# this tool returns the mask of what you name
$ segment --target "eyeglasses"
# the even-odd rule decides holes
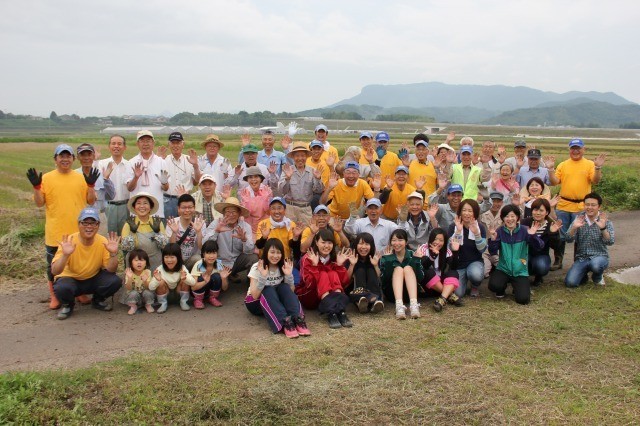
[[[91,222],[87,221],[80,221],[79,224],[85,227],[96,227],[100,225],[100,222],[92,221]]]

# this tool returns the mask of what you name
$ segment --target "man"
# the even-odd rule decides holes
[[[287,203],[282,197],[275,197],[270,201],[269,208],[269,217],[259,222],[256,235],[256,247],[262,251],[267,239],[274,238],[280,240],[284,248],[284,258],[291,258],[292,251],[296,245],[300,245],[299,241],[303,228],[302,223],[297,224],[286,217]]]
[[[195,184],[199,182],[201,174],[198,164],[198,158],[195,150],[191,149],[188,156],[182,153],[184,148],[184,140],[181,132],[174,132],[169,135],[169,148],[171,155],[165,158],[166,168],[169,175],[169,188],[164,193],[163,197],[165,217],[174,217],[178,216],[177,201],[181,192],[191,192]]]
[[[540,167],[541,153],[539,149],[530,149],[527,153],[528,164],[521,166],[517,175],[516,180],[521,188],[525,187],[531,178],[538,177],[547,185],[551,184],[548,171],[545,167]]]
[[[54,276],[51,271],[51,264],[63,235],[73,234],[78,231],[78,223],[77,218],[82,209],[95,203],[96,195],[93,187],[97,179],[96,174],[83,175],[73,172],[72,167],[75,158],[73,149],[69,145],[63,144],[55,148],[54,155],[55,169],[43,175],[31,167],[27,172],[27,176],[34,189],[34,201],[37,207],[45,207],[45,243],[47,266],[48,285],[50,296],[49,309],[58,309],[60,304],[53,290],[53,280]]]
[[[126,182],[131,197],[141,192],[145,192],[150,194],[158,200],[163,199],[163,192],[168,190],[169,186],[169,177],[164,159],[154,153],[155,140],[152,132],[146,130],[142,130],[137,133],[137,145],[140,152],[130,160],[131,167],[129,169]],[[157,215],[163,219],[165,216],[163,203],[159,203]]]
[[[503,223],[500,214],[501,209],[504,204],[504,194],[494,191],[489,194],[491,205],[490,209],[480,215],[479,220],[485,227],[487,229],[498,229]],[[484,271],[484,277],[488,278],[493,267],[497,266],[499,258],[499,255],[491,255],[488,250],[483,251]]]
[[[214,204],[215,210],[222,214],[221,218],[216,219],[207,227],[203,243],[210,239],[216,241],[218,245],[218,258],[223,265],[231,268],[230,278],[241,281],[246,288],[248,284],[247,274],[252,265],[258,261],[258,257],[254,252],[255,246],[251,227],[247,222],[240,220],[240,216],[247,217],[250,212],[241,205],[238,199],[234,197],[228,197],[224,202]]]
[[[338,180],[336,172],[332,174],[328,184],[320,199],[320,204],[328,205],[332,216],[337,216],[343,219],[348,219],[353,209],[359,209],[363,201],[375,197],[374,192],[367,182],[360,178],[360,167],[358,163],[354,161],[347,161],[343,174],[343,179]],[[378,193],[381,183],[379,178],[374,184],[374,188]]]
[[[388,133],[384,132],[379,132],[375,137],[377,145],[376,150],[377,159],[375,162],[380,168],[383,179],[391,177],[395,174],[397,167],[404,165],[398,155],[393,152],[389,152],[388,149],[390,139]]]
[[[462,149],[465,147],[471,148],[471,152],[472,152],[474,144],[474,142],[473,138],[469,136],[466,136],[461,138],[460,143],[460,150],[458,154],[457,162],[460,163],[462,160]],[[445,143],[448,144],[453,140],[452,135],[455,137],[455,133],[451,132],[447,138],[446,137]]]
[[[178,204],[177,209],[179,216],[168,220],[165,231],[170,243],[178,243],[180,247],[184,265],[191,271],[196,262],[201,259],[200,252],[202,247],[204,220],[200,217],[195,215],[195,200],[190,194],[182,194],[178,199]]]
[[[430,207],[428,211],[424,211],[424,194],[421,192],[413,192],[407,196],[407,212],[406,216],[403,214],[398,216],[398,222],[399,228],[404,229],[408,235],[408,239],[407,244],[411,250],[416,250],[422,245],[428,243],[429,235],[432,229],[438,227],[438,223],[436,217],[439,207],[435,203]]]
[[[94,187],[96,194],[96,201],[92,206],[99,210],[101,218],[101,226],[99,230],[99,235],[107,235],[106,217],[104,214],[106,201],[112,200],[115,194],[115,189],[112,182],[108,179],[104,179],[101,173],[99,174]],[[95,162],[95,149],[91,144],[83,143],[77,147],[77,158],[82,166],[74,171],[79,173],[89,175],[94,169],[97,170],[99,165]]]
[[[268,169],[273,162],[276,166],[276,174],[278,177],[281,175],[282,167],[287,161],[286,153],[274,149],[275,136],[272,130],[265,130],[262,134],[261,140],[263,149],[257,153],[257,163],[263,165]],[[250,145],[251,141],[250,135],[246,134],[242,136],[242,147]],[[242,163],[244,161],[242,149],[238,156],[238,163]],[[285,143],[288,151],[288,141]]]
[[[116,293],[122,285],[122,281],[116,274],[118,263],[118,254],[120,238],[114,233],[110,233],[109,239],[97,234],[100,221],[98,210],[92,207],[84,208],[78,217],[79,232],[62,236],[58,249],[51,265],[51,271],[55,278],[54,291],[57,298],[62,303],[62,309],[57,313],[57,318],[61,320],[67,319],[73,313],[74,301],[77,296],[93,294],[91,303],[93,308],[104,311],[109,311],[113,308],[105,300]]]
[[[379,199],[384,206],[382,210],[382,214],[385,219],[394,220],[398,219],[398,208],[407,204],[407,200],[409,195],[417,190],[421,191],[424,184],[424,178],[419,178],[417,182],[418,188],[406,182],[410,171],[407,167],[401,165],[396,168],[395,173],[395,179],[389,176],[385,180],[386,186],[380,194]]]
[[[513,170],[517,173],[519,168],[523,165],[527,165],[527,157],[524,156],[527,151],[527,146],[526,141],[522,140],[516,140],[514,144],[514,156],[505,159],[504,162],[505,163],[511,164]]]
[[[127,160],[122,157],[126,148],[126,142],[124,137],[116,134],[111,136],[109,140],[109,149],[111,157],[99,161],[99,168],[105,180],[110,180],[113,184],[115,193],[112,200],[107,200],[105,208],[105,213],[107,220],[107,229],[108,233],[115,232],[120,235],[125,222],[129,216],[127,205],[129,198],[129,191],[126,182],[128,172],[131,166]]]
[[[315,196],[320,197],[324,189],[324,185],[321,179],[322,177],[323,165],[315,169],[306,165],[307,160],[311,153],[304,142],[296,142],[287,156],[293,160],[294,166],[287,164],[283,165],[283,172],[278,183],[278,193],[284,197],[288,206],[286,214],[288,218],[293,220],[298,223],[307,224],[311,219],[312,214],[311,205],[311,201]]]
[[[361,155],[359,159],[355,159],[363,166],[369,165],[374,163],[378,158],[373,145],[373,137],[371,132],[366,131],[360,133],[359,139],[361,146]]]
[[[489,194],[488,189],[491,184],[491,179],[494,174],[499,174],[501,164],[494,155],[496,146],[493,141],[489,140],[484,142],[482,146],[482,153],[480,157],[480,163],[479,165],[482,169],[481,177],[480,179],[482,183],[482,188],[480,188],[480,194],[485,198],[489,198]]]
[[[216,187],[221,190],[227,178],[231,172],[232,168],[229,160],[219,154],[220,149],[224,146],[217,135],[209,133],[201,144],[206,153],[199,157],[198,162],[201,173],[213,176]]]
[[[276,173],[276,168],[275,164],[272,164],[268,167],[262,164],[257,164],[257,157],[259,150],[255,145],[250,144],[242,147],[241,152],[245,161],[236,166],[233,170],[231,175],[227,177],[224,183],[231,188],[243,189],[249,185],[248,182],[243,179],[248,168],[255,166],[259,167],[262,175],[266,177],[268,184],[275,193],[277,190],[278,179]]]
[[[324,185],[327,185],[331,172],[333,172],[335,167],[335,160],[337,160],[337,156],[328,161],[332,164],[328,165],[327,160],[329,157],[324,150],[322,142],[315,140],[309,144],[310,154],[306,161],[306,165],[315,169],[320,169],[322,174],[321,179]]]
[[[195,201],[195,212],[201,215],[205,222],[205,226],[209,226],[213,220],[223,216],[212,207],[217,203],[222,202],[230,195],[228,194],[223,194],[217,191],[216,183],[213,176],[208,174],[203,174],[200,179],[199,184],[200,189],[192,194]]]
[[[327,139],[329,132],[327,126],[323,124],[318,124],[315,128],[314,132],[316,140],[322,143],[324,151],[323,157],[325,158],[331,156],[338,160],[339,156],[337,149],[331,145]]]
[[[421,180],[425,182],[423,187],[426,194],[430,194],[436,190],[437,186],[437,173],[435,168],[433,162],[429,160],[429,143],[423,140],[417,140],[415,143],[415,159],[412,160],[408,168],[409,172],[408,181],[411,185],[416,185],[416,181]]]
[[[344,226],[347,234],[354,238],[361,232],[368,232],[373,236],[375,244],[376,250],[384,251],[388,245],[391,234],[398,226],[393,222],[380,217],[382,208],[382,204],[378,198],[371,198],[366,203],[366,210],[365,208],[366,217],[362,218],[358,218],[354,215],[350,216]]]
[[[334,242],[337,247],[349,247],[350,243],[348,238],[344,232],[343,225],[343,220],[339,218],[331,218],[329,214],[329,208],[325,205],[319,204],[314,210],[312,219],[302,233],[301,240],[301,253],[306,253],[311,246],[315,236],[320,229],[331,228],[334,232]]]
[[[438,211],[436,215],[436,219],[440,228],[447,230],[450,224],[454,222],[460,202],[462,201],[463,193],[463,189],[461,185],[457,184],[451,184],[446,191],[448,203],[444,204],[438,203]],[[429,196],[429,200],[430,204],[437,203],[440,193],[443,192],[446,187],[446,183],[435,192]]]
[[[467,145],[463,145],[460,152],[461,163],[453,165],[452,172],[451,183],[459,185],[463,188],[463,199],[470,199],[477,200],[479,193],[479,186],[482,185],[481,178],[482,169],[479,167],[472,164],[472,157],[473,151],[471,147]]]
[[[602,167],[605,161],[606,155],[601,153],[592,161],[584,158],[585,144],[581,139],[572,139],[569,143],[569,158],[561,163],[555,168],[555,157],[549,156],[544,159],[549,175],[551,185],[561,184],[560,199],[556,208],[557,218],[562,221],[562,228],[560,234],[560,240],[551,270],[561,269],[565,248],[565,236],[570,226],[584,207],[583,199],[591,190],[592,184],[598,184],[602,177]]]
[[[602,199],[597,193],[588,193],[584,199],[584,213],[577,216],[571,225],[566,236],[566,242],[575,242],[574,261],[565,278],[565,286],[570,287],[576,287],[587,282],[589,272],[592,272],[592,281],[597,285],[605,286],[603,274],[609,264],[609,256],[607,247],[614,244],[615,238],[613,225],[604,212],[600,211]]]

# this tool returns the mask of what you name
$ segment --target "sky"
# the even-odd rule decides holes
[[[0,0],[0,53],[0,111],[47,116],[52,112],[90,116],[137,114],[175,114],[180,112],[295,111],[326,106],[358,94],[366,84],[403,84],[436,81],[451,84],[466,84],[522,86],[562,93],[570,90],[612,92],[640,104],[640,55],[636,54],[640,35],[640,8],[635,1],[429,1],[398,1],[390,2],[314,0],[234,1],[202,0],[161,1],[129,0],[90,1]]]

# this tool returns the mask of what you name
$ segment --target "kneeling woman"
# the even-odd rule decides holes
[[[441,294],[436,300],[433,307],[436,312],[440,312],[448,302],[456,306],[463,306],[462,300],[454,293],[459,285],[458,274],[456,270],[459,246],[459,242],[453,240],[448,246],[448,238],[446,232],[441,228],[435,228],[430,233],[428,239],[428,245],[423,246],[423,251],[428,254],[422,257],[422,264],[425,271],[425,277],[423,281],[425,290],[431,290]]]
[[[504,225],[498,229],[489,229],[489,246],[490,254],[499,254],[499,259],[497,267],[491,274],[489,281],[489,289],[495,293],[497,298],[503,299],[508,283],[512,284],[514,294],[516,302],[520,304],[528,304],[530,300],[530,286],[528,269],[529,247],[535,250],[542,250],[544,243],[537,233],[540,224],[534,222],[530,228],[519,224],[520,214],[520,209],[513,205],[508,205],[502,208],[500,215]]]
[[[389,245],[384,255],[381,259],[380,264],[382,289],[386,298],[390,300],[395,300],[396,306],[396,319],[406,319],[406,307],[402,299],[406,289],[410,304],[409,308],[411,317],[415,319],[421,317],[417,297],[417,283],[423,280],[424,274],[420,259],[424,253],[421,247],[415,253],[411,250],[407,248],[408,239],[408,235],[406,231],[402,229],[397,229],[392,232]]]
[[[260,260],[252,266],[249,273],[250,285],[245,301],[245,305],[250,312],[257,315],[264,315],[270,327],[274,334],[283,331],[288,338],[296,338],[300,336],[307,336],[311,334],[306,325],[302,308],[300,303],[294,292],[293,261],[284,258],[284,247],[281,241],[275,238],[270,238],[265,243]]]
[[[539,250],[531,248],[529,252],[529,275],[534,276],[532,286],[539,286],[543,281],[543,277],[547,275],[550,270],[551,264],[551,259],[549,253],[550,248],[556,248],[559,240],[559,230],[563,224],[561,220],[553,221],[549,216],[551,209],[549,201],[543,198],[537,198],[531,205],[531,211],[532,217],[527,217],[521,220],[521,224],[530,227],[535,223],[538,224],[537,234],[542,240],[544,244],[543,248]]]

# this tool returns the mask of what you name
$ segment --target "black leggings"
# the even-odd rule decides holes
[[[530,285],[529,278],[521,276],[517,277],[510,276],[500,270],[496,269],[491,273],[488,286],[490,290],[494,292],[498,296],[504,296],[508,283],[512,284],[515,301],[520,304],[528,304],[530,300]]]

